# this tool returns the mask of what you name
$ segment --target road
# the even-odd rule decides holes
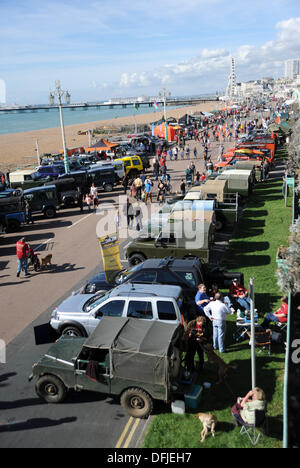
[[[124,412],[117,399],[90,393],[71,393],[64,403],[57,406],[47,405],[38,399],[34,390],[34,383],[29,383],[28,379],[32,366],[49,348],[48,322],[53,308],[69,295],[102,267],[101,257],[97,237],[97,226],[104,226],[100,216],[94,213],[81,213],[76,209],[68,211],[61,211],[56,219],[51,221],[39,218],[35,224],[25,227],[23,232],[11,234],[0,237],[0,264],[1,322],[0,339],[6,343],[6,364],[0,364],[0,447],[50,448],[55,447],[100,447],[104,448],[125,447],[134,447],[139,444],[149,421],[133,420]],[[53,256],[53,267],[37,273],[32,272],[30,278],[16,278],[16,267],[15,244],[23,234],[33,248],[43,256],[50,252]],[[173,189],[177,189],[189,161],[168,162],[169,172],[172,178]],[[111,194],[101,194],[101,203],[116,203],[121,192],[116,191]],[[212,159],[216,161],[218,146],[215,142],[212,147]],[[203,171],[203,159],[195,160],[197,170]],[[200,143],[191,142],[191,150],[196,145],[200,154]],[[233,144],[225,143],[225,150]]]

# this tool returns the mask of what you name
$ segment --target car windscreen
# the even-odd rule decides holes
[[[191,272],[180,271],[176,271],[176,274],[182,278],[182,279],[193,287],[197,287],[197,278],[195,278],[194,274]]]
[[[129,280],[133,273],[134,273],[142,269],[143,267],[143,263],[141,263],[129,269],[123,270],[117,274],[116,278],[115,276],[115,281],[117,285],[118,285],[122,284],[128,280]]]
[[[84,312],[89,312],[101,304],[110,297],[111,293],[111,291],[110,291],[106,293],[101,293],[96,295],[91,298],[84,304],[83,309]]]

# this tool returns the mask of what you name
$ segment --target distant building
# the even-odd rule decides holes
[[[300,74],[300,59],[290,59],[285,61],[285,78],[288,78],[293,79],[298,75]]]

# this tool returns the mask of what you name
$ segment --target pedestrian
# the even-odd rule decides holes
[[[219,292],[215,294],[214,300],[204,307],[204,312],[207,317],[212,321],[213,325],[213,345],[215,350],[219,350],[222,354],[226,352],[225,346],[226,324],[226,316],[231,315],[231,311],[224,303],[223,295]]]
[[[29,274],[27,270],[28,266],[28,259],[27,255],[28,255],[30,249],[26,241],[25,237],[23,237],[17,242],[16,247],[16,251],[18,263],[17,270],[17,277],[19,277],[22,270],[24,271],[24,277],[27,277]]]
[[[91,194],[87,194],[85,198],[85,202],[86,202],[88,209],[89,214],[91,211],[92,199],[90,195]]]
[[[184,180],[185,179],[181,179],[180,189],[181,193],[182,196],[183,194],[183,197],[186,193],[186,184]]]
[[[98,199],[98,192],[97,188],[96,188],[94,183],[93,183],[90,189],[90,195],[92,200],[93,206],[94,211],[95,209],[98,205],[99,204]]]
[[[194,156],[194,158],[197,159],[198,151],[197,153],[197,149],[198,148],[194,147],[194,152],[193,150]]]
[[[153,165],[153,169],[155,180],[158,181],[159,175],[160,167],[158,159],[156,159],[154,164]]]
[[[200,284],[198,287],[198,291],[195,298],[195,302],[198,308],[198,315],[201,316],[205,316],[204,309],[210,302],[211,301],[209,296],[208,296],[206,292],[207,290],[205,284]]]
[[[83,212],[83,203],[84,197],[80,187],[78,187],[77,190],[77,197],[78,205],[80,209],[81,212]]]
[[[141,178],[138,176],[135,180],[134,184],[135,184],[137,192],[136,191],[136,196],[137,200],[141,200],[142,192],[143,183]]]
[[[263,166],[263,178],[264,182],[266,182],[268,178],[269,174],[270,167],[269,163],[270,162],[266,159]]]
[[[197,352],[199,360],[198,363],[198,370],[201,371],[203,370],[204,362],[204,353],[201,344],[202,341],[207,341],[207,334],[206,319],[202,316],[200,316],[195,319],[189,322],[185,334],[185,339],[187,342],[187,351],[185,359],[186,368],[191,373],[195,371],[195,364],[194,359]]]
[[[150,179],[147,178],[145,182],[145,204],[147,204],[148,200],[149,198],[151,203],[152,203],[152,184],[150,180]]]
[[[29,202],[26,198],[25,201],[25,216],[26,224],[30,224],[28,223],[34,224],[33,218],[32,215],[32,210]]]
[[[180,153],[181,159],[184,159],[185,155],[184,149],[182,148]]]
[[[187,159],[190,159],[190,149],[188,144],[186,147],[185,153],[186,152]]]
[[[174,160],[176,161],[178,157],[178,149],[179,148],[175,147],[174,152]]]

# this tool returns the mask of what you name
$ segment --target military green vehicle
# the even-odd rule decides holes
[[[65,337],[60,338],[34,366],[29,381],[36,379],[36,391],[38,396],[48,403],[57,404],[64,401],[69,390],[84,391],[84,390],[119,396],[124,410],[132,416],[138,418],[147,418],[153,410],[153,400],[160,400],[168,403],[175,392],[183,395],[186,390],[181,388],[179,383],[183,376],[183,369],[181,365],[181,347],[184,330],[182,325],[152,321],[146,321],[132,318],[112,317],[103,317],[98,326],[88,339]]]
[[[169,215],[167,220],[163,219],[162,223],[157,222],[156,217],[154,222],[149,221],[145,228],[140,231],[137,237],[128,243],[124,248],[125,256],[128,260],[130,266],[134,266],[150,258],[163,258],[167,257],[180,258],[185,258],[196,257],[202,259],[205,263],[209,263],[211,250],[213,245],[214,239],[215,228],[213,220],[213,213],[206,214],[204,219],[198,217],[198,213],[190,211],[185,214],[185,218],[177,215]]]
[[[32,170],[29,169],[25,170],[20,170],[9,173],[10,185],[12,189],[16,189],[16,188],[24,190],[44,185],[45,181],[45,179],[39,179],[38,174]],[[49,179],[46,180],[50,180],[50,177]]]
[[[252,193],[254,185],[253,174],[252,170],[233,169],[229,169],[222,172],[221,174],[217,176],[216,180],[228,180],[228,188],[229,192],[233,193],[237,193],[243,197],[248,197]]]
[[[258,160],[252,160],[248,159],[250,160],[238,160],[234,162],[235,163],[230,166],[227,167],[233,169],[238,169],[251,170],[253,173],[254,180],[255,182],[263,180],[262,179],[262,161]]]
[[[185,203],[191,202],[194,206],[201,201],[203,205],[203,209],[213,209],[216,217],[215,226],[216,231],[221,231],[228,225],[234,224],[238,221],[239,205],[239,197],[237,193],[228,193],[228,180],[217,180],[208,180],[205,184],[198,186],[194,186],[187,194],[184,199]],[[214,207],[209,208],[209,204],[214,203]],[[207,208],[204,208],[206,204]]]

